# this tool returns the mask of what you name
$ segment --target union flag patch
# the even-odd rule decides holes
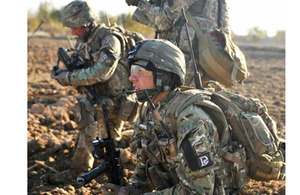
[[[101,61],[101,62],[105,61],[108,57],[105,53],[101,53],[100,57]]]

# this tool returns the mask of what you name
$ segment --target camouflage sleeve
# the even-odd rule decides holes
[[[102,41],[100,50],[94,55],[93,55],[95,63],[94,65],[88,68],[74,71],[71,76],[71,82],[73,86],[82,86],[94,84],[100,82],[105,82],[109,80],[112,75],[113,75],[118,63],[120,54],[121,52],[121,44],[117,37],[116,37],[112,35],[107,35]]]
[[[229,35],[231,35],[231,29],[229,21],[228,6],[226,2],[226,0],[220,0],[220,6],[219,4],[220,8],[219,23],[219,28],[223,30],[223,31]]]
[[[214,168],[220,161],[216,151],[219,147],[218,142],[218,136],[216,127],[208,115],[199,107],[192,105],[181,112],[177,120],[178,134],[177,133],[178,139],[177,146],[178,150],[177,159],[177,174],[181,182],[169,189],[164,189],[156,194],[185,194],[189,192],[188,194],[213,194],[215,177],[214,179]]]
[[[165,2],[162,7],[150,3],[149,1],[145,0],[140,0],[138,4],[137,8],[133,15],[133,19],[141,23],[149,26],[154,28],[158,30],[165,30],[170,29],[181,16],[181,10],[182,6],[186,9],[187,9],[197,0],[187,0],[183,1],[181,0],[165,1]],[[173,3],[168,3],[171,2]]]

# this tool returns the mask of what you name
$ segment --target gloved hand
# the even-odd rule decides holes
[[[126,0],[126,3],[129,5],[127,6],[133,5],[131,6],[136,6],[138,4],[139,0]]]
[[[71,85],[70,76],[71,76],[71,72],[66,70],[63,71],[59,73],[59,74],[55,76],[55,78],[60,84],[64,86]]]
[[[56,76],[62,72],[65,71],[65,70],[59,67],[55,66],[51,69],[50,74],[51,78],[54,79],[55,79]]]

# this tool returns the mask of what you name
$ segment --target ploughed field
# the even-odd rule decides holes
[[[74,113],[73,109],[74,105],[77,101],[76,97],[80,95],[73,87],[64,87],[59,85],[56,81],[51,79],[49,73],[53,66],[55,66],[57,61],[57,49],[61,46],[67,48],[69,47],[67,40],[34,38],[28,41],[28,85],[27,103],[28,105],[28,124],[27,128],[28,154],[28,168],[27,172],[28,180],[28,194],[101,194],[101,188],[102,184],[107,178],[104,176],[100,176],[85,186],[79,186],[76,182],[76,177],[68,172],[74,150],[76,134],[78,130],[74,118]],[[232,92],[241,94],[247,97],[255,97],[263,100],[267,106],[270,114],[277,121],[278,133],[279,137],[285,138],[285,50],[274,48],[257,48],[244,46],[240,48],[245,54],[250,75],[242,84],[230,89]],[[285,181],[280,181],[262,182],[252,181],[242,189],[241,194],[285,194]],[[121,149],[121,158],[124,168],[124,175],[128,180],[132,174],[135,163],[135,156],[130,153],[130,149]],[[130,124],[126,124],[123,130],[132,128]],[[96,167],[100,162],[95,162]]]

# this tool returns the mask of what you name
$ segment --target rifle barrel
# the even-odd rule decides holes
[[[108,162],[107,161],[103,161],[105,162],[102,162],[99,166],[84,174],[78,177],[77,178],[77,183],[83,186],[84,185],[88,183],[92,180],[98,176],[102,174],[107,171],[107,166]]]
[[[203,89],[202,84],[201,78],[199,74],[195,58],[191,42],[189,34],[188,25],[187,26],[188,21],[185,14],[184,9],[182,6],[182,14],[185,25],[186,31],[187,36],[190,49],[190,52],[191,56],[195,71],[194,77],[195,79],[195,84],[197,89]]]

